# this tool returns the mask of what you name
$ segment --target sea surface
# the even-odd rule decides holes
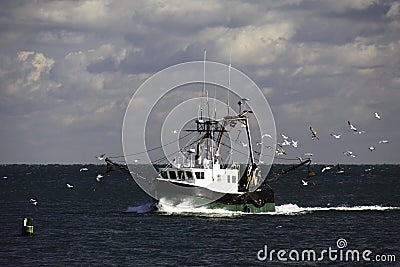
[[[131,177],[121,172],[115,171],[106,175],[98,182],[96,176],[105,172],[105,166],[97,165],[2,165],[0,181],[0,266],[284,266],[400,266],[400,165],[344,165],[345,173],[337,174],[335,168],[321,173],[322,166],[311,166],[317,175],[308,186],[302,186],[301,179],[305,175],[304,170],[298,170],[271,183],[276,195],[276,213],[248,214],[203,208],[191,208],[170,207],[161,203],[160,210],[152,213],[124,213],[129,207],[142,205],[150,202],[150,198],[139,188]],[[23,217],[32,217],[34,221],[34,235],[30,237],[20,236]],[[345,257],[348,250],[359,251],[360,259]],[[273,166],[273,171],[277,172],[290,166]],[[364,260],[360,255],[367,250],[371,251]],[[316,252],[316,260],[309,253],[310,249]],[[37,201],[37,205],[30,204],[31,197]],[[88,167],[88,171],[80,172],[81,167]],[[278,259],[278,250],[284,251]],[[68,188],[67,183],[74,187]]]

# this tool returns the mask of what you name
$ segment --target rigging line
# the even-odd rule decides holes
[[[154,161],[154,163],[156,163],[168,158],[168,156],[170,156],[180,152],[182,153],[182,150],[185,149],[199,141],[204,137],[202,135],[201,137],[191,143],[190,143],[187,145],[182,148],[184,149],[181,149],[165,156]]]
[[[299,159],[295,158],[297,159],[289,158],[283,158],[269,155],[263,154],[263,156],[274,157],[272,158],[282,160],[295,161],[299,161]],[[221,144],[229,148],[230,148],[236,152],[243,155],[247,156],[247,154],[236,149],[232,147],[228,147],[230,146],[224,143],[222,141]]]
[[[155,162],[155,164],[162,161],[162,160],[166,159],[170,156],[183,151],[182,150],[182,149],[179,150],[164,156],[158,159],[153,161],[154,164]],[[190,146],[202,139],[202,137],[189,144],[183,147],[183,149],[185,149]]]
[[[121,158],[128,157],[132,156],[146,153],[154,150],[159,149],[163,147],[174,143],[192,134],[190,131],[189,133],[177,139],[163,145],[156,147],[153,148],[145,151],[139,152],[134,153],[120,156],[111,156],[107,158]]]
[[[232,147],[231,147],[228,145],[222,142],[221,143],[222,145],[227,147],[238,153],[243,155],[248,156],[248,154],[247,154]]]
[[[163,157],[153,161],[153,164],[156,164],[160,162],[165,159],[166,159],[170,156],[174,155],[180,152],[181,152],[181,150],[177,150],[179,151],[176,151],[167,155],[166,155]]]

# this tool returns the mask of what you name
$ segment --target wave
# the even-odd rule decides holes
[[[192,215],[196,216],[217,217],[228,217],[239,216],[243,214],[243,212],[236,212],[230,211],[223,209],[215,209],[209,208],[205,206],[197,207],[192,206],[189,200],[183,202],[177,205],[174,205],[170,202],[163,198],[160,198],[158,205],[158,212],[165,215]]]
[[[259,213],[259,214],[282,215],[292,215],[310,213],[316,212],[337,211],[381,211],[400,210],[400,207],[382,206],[378,205],[362,206],[348,206],[326,207],[299,207],[298,205],[289,203],[291,204],[285,204],[276,206],[276,211],[269,213]]]
[[[319,212],[336,211],[387,211],[400,210],[400,207],[382,206],[378,205],[364,206],[348,206],[326,207],[299,207],[298,205],[289,203],[291,204],[276,205],[276,212],[272,212],[256,213],[255,215],[297,215],[309,213]],[[248,215],[254,215],[254,214],[245,213],[240,211],[230,211],[223,209],[214,209],[203,206],[204,207],[191,207],[189,202],[185,202],[181,204],[177,205],[173,205],[164,199],[160,199],[158,206],[158,212],[168,215],[192,215],[196,216],[219,217],[230,217]]]

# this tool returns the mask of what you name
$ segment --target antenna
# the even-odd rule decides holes
[[[231,47],[230,54],[229,64],[228,73],[228,84],[227,101],[227,114],[229,117],[229,110],[230,108],[229,103],[230,89],[231,73],[231,61],[232,49]]]
[[[205,76],[205,72],[206,56],[206,50],[204,50],[203,63],[203,87],[200,104],[200,118],[202,121],[203,117],[203,104],[202,104],[204,96],[205,96],[205,82],[206,84],[205,78],[206,80]]]
[[[203,68],[203,90],[202,97],[204,97],[206,89],[205,88],[206,78],[205,74],[206,75],[205,71],[206,63],[206,50],[204,50]]]

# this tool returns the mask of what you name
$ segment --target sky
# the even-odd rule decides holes
[[[261,1],[150,1],[2,1],[0,12],[0,163],[99,163],[94,156],[104,153],[110,156],[122,155],[122,127],[125,111],[132,96],[140,85],[157,72],[176,64],[203,59],[203,52],[207,50],[207,60],[228,64],[244,73],[254,81],[265,95],[274,116],[278,141],[282,143],[281,133],[299,142],[298,148],[288,147],[286,157],[291,159],[311,152],[315,163],[339,163],[348,164],[371,163],[400,163],[399,121],[400,107],[400,2],[372,0],[335,0],[323,1],[303,0]],[[357,134],[348,129],[347,120],[366,133]],[[316,130],[320,140],[311,140],[310,125]],[[351,149],[357,157],[346,156],[343,152]],[[330,133],[342,135],[341,139],[335,140]],[[381,115],[380,121],[373,116],[376,111]],[[382,139],[389,140],[387,144],[378,144]]]

